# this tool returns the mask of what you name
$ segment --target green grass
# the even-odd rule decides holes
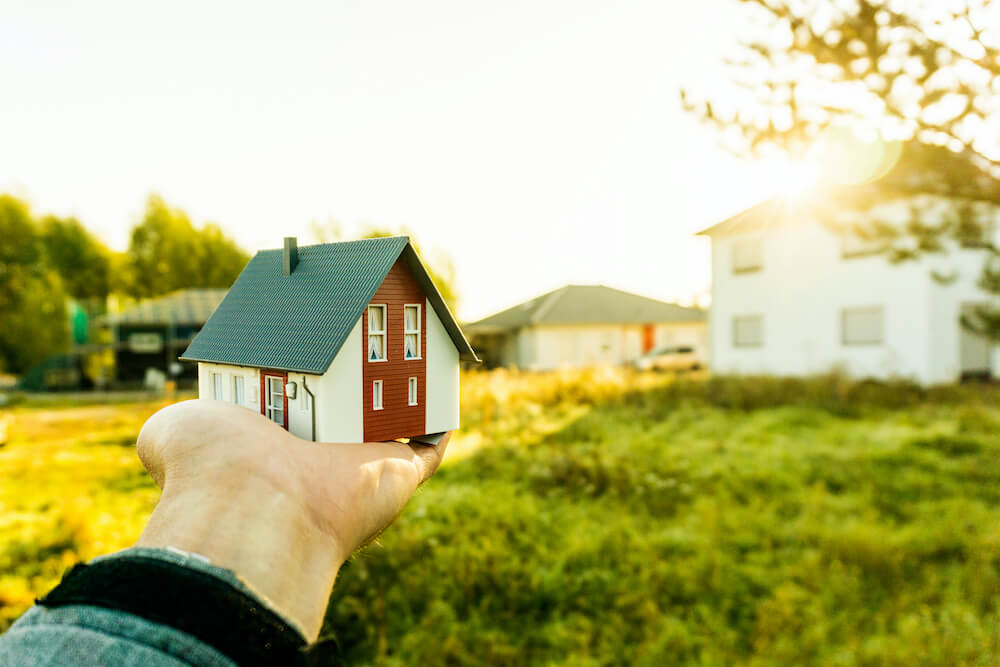
[[[466,411],[487,444],[442,470],[380,541],[345,567],[331,602],[325,630],[336,636],[349,662],[385,664],[607,664],[914,665],[995,664],[1000,658],[1000,506],[1000,410],[991,406],[994,390],[986,388],[943,389],[928,393],[906,385],[848,385],[833,377],[806,382],[770,381],[659,382],[638,390],[613,382],[536,379],[533,401],[529,386],[493,406],[488,389],[477,396],[474,377]],[[475,412],[484,407],[492,420],[475,424]]]
[[[607,373],[537,375],[470,373],[463,378],[463,430],[454,438],[447,463],[378,542],[354,557],[343,569],[332,597],[324,633],[335,635],[348,664],[409,665],[629,664],[768,665],[993,665],[1000,660],[1000,391],[990,385],[924,389],[906,384],[851,383],[833,376],[802,381],[765,378],[676,381],[668,376]],[[0,455],[0,624],[14,617],[72,561],[126,545],[135,538],[157,495],[126,444],[155,405],[91,407],[74,412],[17,407],[12,440]]]

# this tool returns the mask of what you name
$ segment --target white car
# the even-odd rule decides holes
[[[690,370],[697,370],[701,368],[701,362],[692,346],[669,346],[653,350],[638,358],[634,363],[636,368],[643,371],[652,370],[669,370],[673,371]]]

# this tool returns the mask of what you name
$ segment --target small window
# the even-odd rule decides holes
[[[736,274],[741,273],[748,273],[762,270],[763,256],[762,239],[745,239],[736,241],[732,244],[732,273]]]
[[[222,377],[221,373],[211,373],[211,377],[213,396],[214,400],[223,400],[223,392]]]
[[[384,361],[387,359],[386,354],[386,307],[383,305],[370,305],[368,308],[368,358],[369,362]]]
[[[421,344],[420,340],[421,328],[420,305],[404,305],[404,359],[419,359],[421,355]]]
[[[245,400],[244,389],[244,377],[238,375],[233,377],[232,398],[233,403],[239,405],[243,405]]]
[[[417,377],[410,377],[408,381],[408,405],[413,406],[418,404],[417,391]]]
[[[732,321],[733,333],[733,343],[734,347],[760,347],[763,343],[763,319],[761,315],[735,316]]]
[[[841,255],[843,259],[850,259],[864,257],[881,254],[885,252],[887,248],[887,240],[880,238],[870,238],[863,236],[853,229],[849,229],[844,231],[841,237]]]
[[[877,345],[883,343],[884,333],[884,312],[882,307],[877,306],[873,307],[847,308],[842,311],[841,321],[842,335],[842,341],[844,345]]]
[[[383,410],[383,380],[375,380],[373,383],[373,410]]]

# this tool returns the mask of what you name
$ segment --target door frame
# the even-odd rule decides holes
[[[288,423],[289,419],[288,410],[288,396],[285,387],[288,382],[288,372],[278,371],[260,370],[260,413],[268,419],[267,410],[268,392],[266,378],[271,377],[279,378],[282,380],[283,418],[283,428],[288,431]]]

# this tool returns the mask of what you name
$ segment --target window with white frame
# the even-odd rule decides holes
[[[756,272],[762,270],[763,260],[763,253],[762,240],[758,238],[753,239],[744,239],[734,241],[731,248],[732,252],[731,260],[732,274]]]
[[[379,410],[383,409],[383,380],[375,380],[373,383],[373,396],[372,401],[374,410]]]
[[[841,314],[841,337],[843,345],[877,345],[883,343],[884,337],[884,309],[880,306],[845,308]]]
[[[733,347],[760,347],[763,343],[763,317],[760,315],[746,315],[733,317],[732,324]]]
[[[417,377],[410,377],[408,381],[408,405],[413,406],[418,404],[417,383]]]
[[[211,379],[213,396],[214,400],[223,400],[223,394],[222,373],[211,373]]]
[[[420,341],[421,329],[420,305],[404,305],[404,359],[419,359],[421,355],[421,343]]]
[[[368,360],[371,362],[387,360],[386,337],[386,305],[370,305],[368,308]]]
[[[232,402],[238,405],[243,405],[245,400],[245,381],[243,376],[237,375],[233,376],[232,395]]]

